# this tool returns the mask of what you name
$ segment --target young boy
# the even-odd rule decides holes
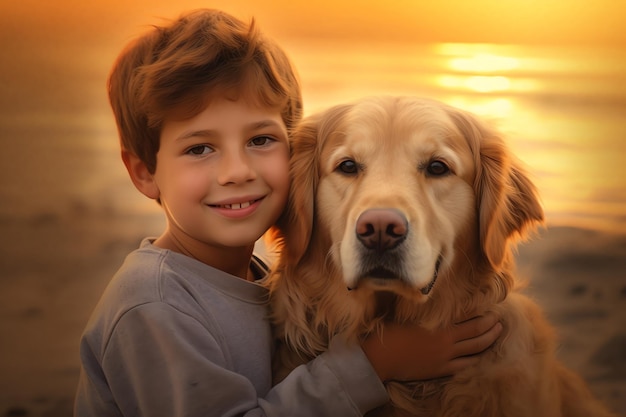
[[[202,10],[186,14],[166,27],[157,27],[133,43],[120,56],[110,75],[109,92],[121,139],[122,158],[136,189],[160,204],[167,218],[167,228],[157,239],[146,239],[129,255],[108,286],[87,325],[81,341],[81,374],[75,404],[75,416],[335,416],[358,416],[388,401],[382,379],[424,379],[447,375],[473,363],[476,354],[490,346],[500,330],[494,317],[475,318],[448,332],[431,333],[416,327],[389,326],[383,340],[373,335],[360,346],[349,346],[335,339],[326,353],[295,370],[281,383],[271,387],[272,336],[267,318],[267,291],[256,282],[267,274],[267,267],[253,253],[254,244],[281,214],[288,195],[288,132],[301,116],[301,99],[298,81],[286,55],[271,41],[261,36],[252,22],[249,26],[220,11]]]

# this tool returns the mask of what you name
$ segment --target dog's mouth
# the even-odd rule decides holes
[[[420,289],[420,292],[424,295],[428,295],[431,291],[435,284],[437,280],[439,272],[439,269],[441,265],[441,256],[439,256],[436,263],[434,273],[432,278],[428,285]]]
[[[399,272],[390,269],[383,266],[377,266],[365,273],[361,279],[365,278],[371,280],[379,285],[384,286],[388,285],[392,281],[397,281],[403,279],[399,276]],[[438,277],[440,268],[442,262],[442,258],[440,255],[436,262],[434,271],[430,282],[426,286],[419,289],[420,293],[424,295],[428,295],[434,287]],[[351,290],[356,288],[348,288]]]
[[[398,278],[397,273],[386,268],[382,267],[376,267],[367,274],[368,278],[380,279],[384,280],[397,279]]]

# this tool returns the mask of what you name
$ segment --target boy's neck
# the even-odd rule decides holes
[[[250,268],[251,259],[254,246],[237,248],[226,248],[199,244],[193,246],[184,244],[172,234],[166,232],[154,241],[155,246],[173,251],[195,259],[203,263],[237,277],[250,281],[254,281],[255,277]]]

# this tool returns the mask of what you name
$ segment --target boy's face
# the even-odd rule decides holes
[[[221,99],[213,101],[202,113],[188,120],[166,120],[162,128],[156,170],[153,176],[161,202],[168,219],[168,232],[182,244],[196,248],[204,246],[239,247],[251,245],[277,220],[287,200],[289,186],[288,165],[289,154],[286,128],[279,111],[252,106],[243,99],[236,101]]]

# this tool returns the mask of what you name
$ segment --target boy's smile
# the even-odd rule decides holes
[[[256,198],[253,197],[248,199],[244,199],[240,202],[235,201],[230,203],[228,202],[209,205],[212,207],[220,214],[223,216],[235,218],[240,218],[245,217],[254,212],[261,203],[264,197],[260,197]]]
[[[211,249],[241,247],[251,248],[255,241],[277,220],[286,202],[289,187],[287,131],[278,110],[258,108],[243,100],[215,99],[202,112],[187,120],[165,120],[161,132],[160,148],[157,157],[156,171],[152,176],[155,197],[159,198],[167,216],[168,230],[155,243],[190,255],[202,261],[207,261],[204,255],[212,253]]]

